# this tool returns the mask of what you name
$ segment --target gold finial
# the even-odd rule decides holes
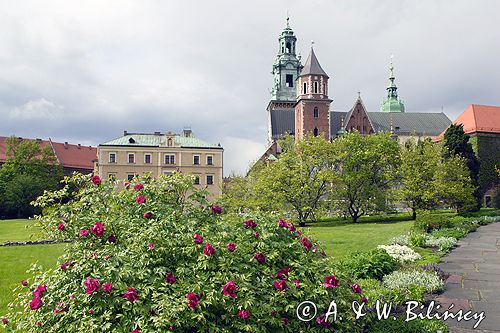
[[[314,44],[314,40],[311,40],[311,48],[313,48]]]
[[[360,95],[361,93],[362,92],[358,91],[358,97],[360,100],[361,96]]]
[[[289,19],[290,19],[289,15],[289,11],[287,9],[287,18],[286,16],[287,27],[289,27]]]

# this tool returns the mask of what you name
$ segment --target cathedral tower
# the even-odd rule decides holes
[[[383,101],[380,110],[382,112],[404,112],[405,108],[403,102],[398,98],[397,87],[395,83],[394,68],[392,61],[392,56],[391,56],[389,84],[387,88],[386,87],[387,93],[387,99]]]
[[[312,47],[306,62],[298,78],[296,87],[297,95],[297,101],[295,107],[295,139],[300,141],[306,134],[311,134],[315,136],[323,135],[328,141],[331,137],[330,128],[330,112],[329,108],[332,100],[328,98],[328,81],[329,77],[320,65]]]

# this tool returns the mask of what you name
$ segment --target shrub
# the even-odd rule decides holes
[[[412,233],[409,239],[409,245],[416,247],[424,247],[426,242],[426,239],[425,234],[417,233]]]
[[[355,279],[367,279],[369,278],[381,280],[383,276],[393,271],[397,268],[397,264],[395,260],[388,255],[386,251],[379,249],[373,249],[373,250],[362,252],[356,252],[347,256],[339,262],[338,266],[339,270],[343,272],[348,276]]]
[[[415,285],[425,287],[425,291],[431,293],[443,290],[443,282],[437,273],[433,272],[423,271],[396,271],[388,275],[384,276],[383,281],[384,285],[390,288],[396,288],[404,290],[408,290],[411,285]]]
[[[453,223],[450,221],[450,217],[446,215],[442,214],[435,214],[423,213],[419,215],[414,223],[414,229],[418,231],[422,231],[428,233],[438,229],[445,228],[453,227]]]
[[[79,189],[77,193],[69,193],[68,185],[58,192],[47,193],[36,201],[42,207],[55,207],[39,220],[42,227],[57,238],[74,240],[66,248],[57,267],[45,272],[37,272],[27,285],[18,287],[18,297],[14,307],[19,310],[9,316],[9,329],[25,332],[130,332],[137,329],[143,332],[163,332],[172,329],[183,332],[290,331],[316,331],[322,329],[313,321],[306,323],[297,320],[295,309],[299,303],[308,300],[318,304],[319,314],[325,312],[330,300],[335,299],[345,319],[340,323],[331,323],[332,328],[344,332],[360,331],[364,321],[354,321],[350,309],[353,300],[360,301],[362,296],[352,288],[352,281],[333,269],[316,244],[307,237],[293,231],[293,227],[270,214],[237,215],[221,213],[221,207],[208,205],[204,198],[207,193],[194,190],[191,177],[175,173],[155,180],[147,178],[136,179],[124,190],[118,191],[112,181],[100,182],[95,178],[78,175],[65,181]],[[73,200],[64,204],[59,203],[71,194]]]
[[[479,220],[479,225],[485,225],[496,222],[500,221],[500,216],[482,216]]]
[[[405,303],[406,299],[405,293],[400,290],[396,288],[392,289],[385,286],[381,281],[373,279],[362,279],[357,282],[362,286],[364,291],[364,295],[368,300],[368,306],[374,306],[377,300],[384,302],[392,303],[394,307],[401,305]]]
[[[416,260],[421,259],[421,256],[409,247],[400,245],[379,245],[378,248],[385,250],[389,255],[390,256],[399,262],[403,263],[406,262],[411,262]]]
[[[451,237],[457,239],[463,238],[467,233],[464,229],[458,228],[444,228],[442,229],[433,231],[431,235],[435,237]]]
[[[456,244],[457,243],[457,239],[453,237],[436,237],[432,235],[426,235],[425,240],[425,246],[428,247],[435,247],[439,248],[440,251],[447,252],[453,248]]]
[[[418,319],[407,322],[405,320],[405,316],[400,316],[395,320],[390,319],[375,322],[374,325],[369,328],[369,333],[383,333],[394,332],[417,333],[435,333],[439,331],[443,333],[448,333],[449,331],[448,326],[441,320],[422,320]]]

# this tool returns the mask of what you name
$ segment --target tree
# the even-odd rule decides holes
[[[7,138],[6,149],[7,160],[0,170],[0,215],[5,216],[27,217],[33,215],[35,211],[30,202],[40,195],[46,190],[53,190],[57,188],[57,185],[62,178],[62,166],[58,164],[57,160],[52,150],[49,146],[41,147],[39,143],[33,140],[24,140],[14,137]]]
[[[357,222],[358,218],[372,211],[385,210],[388,192],[393,186],[393,182],[396,177],[399,158],[399,143],[392,139],[389,133],[381,133],[373,135],[364,136],[355,131],[333,141],[337,168],[333,194],[341,209],[345,210],[351,217],[353,222]]]
[[[437,199],[438,191],[435,181],[435,175],[442,158],[441,146],[434,144],[429,140],[417,141],[411,139],[405,143],[401,150],[401,185],[398,191],[401,198],[412,211],[412,218],[416,220],[417,210],[424,209],[429,209],[437,204]]]
[[[295,143],[293,137],[289,136],[279,141],[282,149],[279,159],[258,171],[256,175],[255,194],[261,196],[265,201],[272,202],[277,207],[283,207],[291,210],[298,220],[300,225],[304,227],[306,219],[315,218],[316,213],[330,188],[334,175],[333,164],[333,146],[322,137],[315,137],[309,136]]]
[[[469,142],[470,136],[464,132],[463,124],[456,125],[452,124],[446,131],[444,135],[444,145],[447,149],[444,151],[446,159],[452,156],[459,156],[465,159],[466,165],[469,171],[472,183],[475,188],[474,192],[475,202],[467,207],[461,207],[465,210],[476,211],[480,209],[482,202],[482,196],[479,187],[478,177],[480,168],[480,164],[473,150],[472,146]]]

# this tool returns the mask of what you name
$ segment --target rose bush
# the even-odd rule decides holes
[[[208,204],[205,199],[206,193],[194,190],[191,176],[177,173],[154,180],[147,177],[135,179],[122,190],[117,190],[116,183],[78,174],[65,180],[66,184],[62,190],[47,193],[35,202],[45,211],[39,222],[47,233],[60,239],[71,239],[56,267],[48,271],[38,272],[24,286],[20,285],[14,307],[20,310],[9,315],[8,329],[24,332],[158,332],[170,331],[189,332],[239,332],[322,331],[326,326],[339,332],[360,332],[373,317],[372,313],[355,322],[350,306],[353,301],[368,302],[362,282],[351,280],[336,270],[314,239],[300,234],[291,223],[279,219],[277,215],[258,213],[243,215],[224,214],[223,207]],[[297,319],[296,306],[304,301],[312,301],[318,305],[317,320],[303,322]],[[333,299],[343,320],[336,323],[325,323],[323,315]],[[64,222],[64,231],[57,226]]]

